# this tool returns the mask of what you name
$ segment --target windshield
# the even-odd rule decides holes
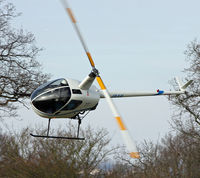
[[[51,91],[45,93],[40,95],[33,100],[32,103],[37,109],[45,113],[52,114],[56,112],[62,108],[70,99],[71,95],[70,88],[68,87],[59,87],[59,88],[51,90]]]
[[[33,92],[31,96],[31,100],[32,100],[34,99],[42,93],[43,93],[52,89],[55,88],[62,86],[68,86],[68,85],[67,81],[63,78],[59,79],[57,79],[53,81],[48,82],[40,86]]]

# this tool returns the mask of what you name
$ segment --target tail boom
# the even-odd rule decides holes
[[[186,91],[185,90],[193,81],[194,80],[190,80],[184,84],[182,84],[182,83],[176,76],[176,81],[179,87],[179,90],[177,91],[165,91],[157,89],[156,91],[150,92],[111,92],[109,93],[111,98],[115,98],[128,97],[135,97],[152,96],[169,95],[177,95],[184,94]],[[101,98],[105,98],[103,93],[102,92],[101,90],[100,97]]]
[[[113,98],[129,97],[136,97],[151,96],[169,95],[176,95],[183,94],[186,92],[184,91],[166,91],[158,90],[154,92],[110,92],[110,97]],[[101,98],[105,98],[102,92],[100,96]]]

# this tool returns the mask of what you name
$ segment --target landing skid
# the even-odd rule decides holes
[[[29,134],[34,137],[45,138],[51,138],[62,139],[66,139],[79,140],[85,140],[85,138],[69,137],[65,137],[57,136],[51,136],[39,135],[35,135],[31,133]]]
[[[81,119],[79,115],[78,114],[76,119],[78,119],[78,125],[77,136],[75,137],[69,137],[55,136],[50,136],[49,133],[50,127],[50,123],[51,119],[49,119],[48,124],[47,135],[37,135],[30,133],[30,135],[34,137],[45,138],[49,138],[60,139],[64,139],[79,140],[85,140],[85,138],[79,138],[79,133],[81,121]]]

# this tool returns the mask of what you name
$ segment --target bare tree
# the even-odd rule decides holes
[[[110,175],[110,177],[117,177],[117,175],[121,175],[121,177],[127,178],[131,177],[136,178],[158,178],[171,177],[171,178],[175,177],[179,178],[186,177],[191,177],[198,178],[200,175],[199,171],[200,169],[200,149],[199,151],[200,145],[200,138],[199,133],[192,125],[188,125],[184,129],[185,132],[181,133],[182,132],[177,132],[177,134],[168,134],[163,138],[157,144],[150,142],[145,142],[141,145],[139,149],[142,157],[138,160],[133,160],[129,157],[125,157],[123,152],[117,155],[118,159],[118,163],[114,165]]]
[[[79,177],[95,177],[100,174],[97,170],[95,175],[91,173],[96,170],[100,169],[100,165],[109,158],[110,155],[113,154],[113,149],[108,147],[110,140],[108,137],[108,132],[104,129],[99,129],[95,130],[88,126],[85,131],[81,131],[81,134],[87,139],[83,141],[66,140],[56,139],[42,139],[40,138],[36,139],[29,136],[30,129],[25,129],[15,136],[15,137],[9,134],[1,134],[0,139],[0,177],[45,177],[68,177],[72,178]],[[62,130],[56,131],[56,134],[61,134],[66,136],[70,136],[76,133],[75,127],[70,124],[68,132]],[[45,131],[37,129],[37,132],[43,132]]]
[[[170,100],[175,107],[176,108],[175,115],[175,116],[183,119],[184,118],[189,118],[194,119],[200,126],[200,45],[198,41],[194,40],[189,44],[187,49],[185,53],[187,57],[187,61],[189,62],[189,67],[183,70],[187,74],[186,81],[193,80],[193,83],[189,86],[188,91],[186,94],[173,97],[170,97]]]
[[[17,105],[12,104],[15,102],[25,104],[24,99],[30,96],[32,92],[36,87],[44,82],[48,79],[48,75],[41,72],[41,67],[40,63],[36,59],[36,57],[41,48],[36,47],[35,42],[35,38],[33,34],[29,32],[26,32],[22,29],[16,29],[11,26],[11,21],[21,14],[16,12],[14,5],[3,0],[0,0],[0,112],[1,116],[0,117],[14,115],[17,108]]]

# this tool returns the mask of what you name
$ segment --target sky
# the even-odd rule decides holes
[[[77,20],[85,40],[94,59],[96,65],[107,87],[111,91],[154,91],[158,89],[165,90],[172,88],[168,82],[174,77],[178,76],[183,80],[185,76],[182,70],[188,65],[185,60],[184,52],[188,44],[196,38],[199,39],[200,26],[199,19],[200,12],[199,11],[200,1],[196,0],[167,0],[169,1],[158,0],[68,0]],[[59,0],[9,0],[15,5],[18,12],[22,12],[22,15],[13,22],[16,27],[21,27],[31,32],[36,36],[37,46],[44,48],[37,59],[43,66],[44,72],[51,73],[53,79],[64,77],[82,80],[91,70],[88,60],[69,19]],[[115,102],[132,136],[137,143],[141,143],[144,139],[156,141],[170,131],[170,120],[173,113],[173,106],[170,105],[166,97],[149,97],[133,98],[115,99]],[[112,144],[122,144],[120,133],[118,127],[106,102],[102,100],[95,111],[91,112],[83,121],[82,126],[84,128],[89,124],[95,128],[99,128],[103,127],[108,130],[112,139]],[[45,127],[47,126],[47,120],[39,117],[30,109],[21,108],[19,112],[21,116],[19,120],[14,119],[7,122],[8,127],[16,129],[28,126],[34,128],[41,124]],[[68,120],[57,120],[51,122],[55,128],[68,122]],[[96,82],[94,84],[98,86]]]

